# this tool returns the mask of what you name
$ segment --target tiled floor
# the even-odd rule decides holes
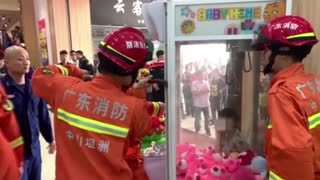
[[[42,179],[45,180],[54,180],[55,178],[55,154],[49,154],[47,148],[48,144],[41,136],[40,140],[41,146],[42,164]],[[53,121],[53,115],[51,112],[51,118]]]
[[[47,147],[48,145],[42,137],[41,140],[41,145],[42,153],[41,151],[42,157],[42,179],[45,180],[54,180],[55,178],[55,155],[52,155],[48,153]]]
[[[212,125],[211,130],[212,136],[207,136],[204,130],[205,129],[201,129],[199,133],[197,135],[194,131],[194,118],[188,117],[187,118],[181,121],[182,132],[181,136],[182,141],[181,143],[187,142],[195,144],[199,147],[204,148],[208,147],[209,146],[213,146],[215,141],[215,135],[213,126]],[[42,179],[45,180],[54,180],[55,174],[55,155],[48,154],[47,147],[48,145],[42,137],[41,136],[40,143],[41,141],[42,151]],[[201,123],[203,124],[203,119]]]
[[[181,137],[181,143],[187,142],[190,143],[194,144],[201,148],[206,148],[209,146],[214,146],[215,140],[215,133],[214,126],[212,126],[210,127],[211,131],[211,136],[206,135],[206,133],[203,127],[204,121],[202,118],[201,123],[202,128],[197,135],[195,132],[194,127],[194,118],[190,117],[188,117],[181,121],[182,132]]]

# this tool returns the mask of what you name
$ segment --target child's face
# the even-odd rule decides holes
[[[226,131],[235,129],[235,126],[234,119],[230,118],[219,118],[219,120],[224,120],[225,122]]]

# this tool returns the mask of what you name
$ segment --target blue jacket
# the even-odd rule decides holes
[[[40,153],[39,131],[40,131],[45,140],[50,144],[54,139],[48,110],[47,105],[45,101],[39,98],[34,95],[31,86],[31,80],[26,77],[26,81],[25,86],[17,85],[13,79],[7,74],[1,81],[3,86],[5,89],[9,99],[13,102],[14,106],[14,111],[20,126],[21,132],[24,139],[24,145],[25,157],[34,156],[40,156],[39,151]]]

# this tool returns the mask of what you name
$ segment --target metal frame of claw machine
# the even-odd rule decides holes
[[[177,72],[180,72],[180,64],[175,60],[180,58],[180,53],[179,51],[180,47],[179,43],[186,42],[196,43],[203,42],[238,40],[249,40],[253,39],[253,32],[245,34],[230,35],[220,34],[215,32],[219,23],[213,23],[208,26],[208,24],[200,31],[193,35],[191,33],[182,35],[176,32],[180,31],[180,24],[177,24],[177,19],[178,7],[188,7],[195,8],[203,7],[203,9],[218,8],[253,8],[260,5],[275,2],[278,0],[196,0],[198,1],[192,0],[187,1],[185,0],[168,0],[166,4],[167,15],[166,18],[166,50],[167,54],[166,69],[166,78],[168,82],[167,97],[166,101],[167,109],[166,115],[168,120],[167,127],[167,179],[172,180],[176,179],[176,144],[180,142],[180,107],[180,100],[178,94],[180,78]],[[292,0],[286,0],[286,15],[291,14],[292,4]],[[201,22],[193,21],[198,26]],[[263,13],[259,12],[261,16],[260,21],[263,17]],[[206,30],[211,27],[211,32]],[[230,21],[224,20],[228,22]],[[202,27],[195,27],[198,28]]]

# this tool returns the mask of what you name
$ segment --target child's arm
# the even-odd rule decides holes
[[[223,146],[224,136],[224,132],[222,131],[216,131],[216,148],[215,146],[216,151],[220,152],[221,151],[223,147],[221,146]]]
[[[230,150],[234,151],[239,152],[245,151],[249,149],[249,145],[243,137],[241,136],[240,131],[237,131],[233,136],[230,141],[230,145],[232,149]]]

